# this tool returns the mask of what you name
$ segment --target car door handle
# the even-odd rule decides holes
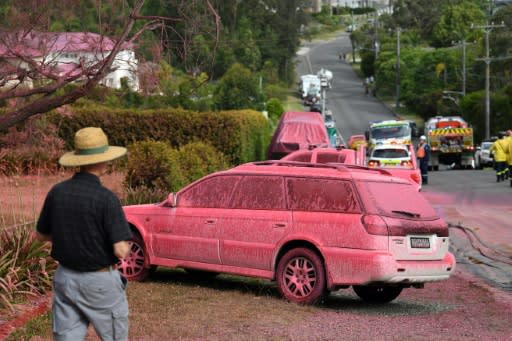
[[[212,225],[216,223],[216,219],[207,219],[206,221],[205,219],[205,224],[210,225]]]
[[[286,226],[286,224],[284,223],[276,223],[272,225],[274,229],[275,228],[285,228]]]

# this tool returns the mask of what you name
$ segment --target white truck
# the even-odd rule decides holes
[[[321,82],[320,78],[316,75],[310,74],[306,74],[308,75],[302,75],[299,82],[298,87],[299,93],[302,99],[306,98],[306,97],[310,91],[310,89],[318,89],[318,93],[320,90],[321,86]]]
[[[374,146],[384,144],[393,144],[412,145],[412,133],[409,121],[405,120],[384,120],[382,121],[378,121],[370,122],[369,130],[365,132],[365,136],[368,143],[368,151],[370,152]]]

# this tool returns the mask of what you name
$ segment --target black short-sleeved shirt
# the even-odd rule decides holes
[[[81,172],[75,174],[72,178],[56,185],[51,189],[46,198],[37,225],[37,231],[46,235],[51,235],[52,245],[52,257],[65,267],[78,271],[95,271],[118,262],[113,250],[113,244],[117,242],[131,239],[132,235],[119,200],[113,192],[102,186],[98,177],[89,173]]]

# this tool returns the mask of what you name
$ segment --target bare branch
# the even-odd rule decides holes
[[[0,130],[10,127],[34,115],[47,112],[63,105],[69,104],[86,95],[101,82],[105,82],[110,73],[129,63],[124,57],[134,53],[131,49],[144,32],[161,29],[161,36],[168,34],[172,35],[171,39],[162,40],[181,59],[187,70],[196,72],[208,63],[212,68],[220,34],[220,18],[209,0],[170,0],[177,14],[173,17],[140,14],[146,0],[134,0],[130,2],[121,2],[124,7],[131,3],[131,9],[125,20],[119,35],[115,37],[106,37],[106,33],[100,35],[89,33],[68,32],[68,34],[82,35],[83,41],[76,41],[61,42],[65,34],[48,33],[50,12],[79,9],[82,3],[78,0],[54,1],[27,0],[13,3],[13,23],[0,23],[7,27],[10,31],[0,29],[0,99],[24,99],[17,102],[17,106],[6,113],[0,115]],[[194,38],[202,34],[206,36],[210,52],[206,59],[200,57]],[[112,32],[117,31],[108,26],[109,18],[102,13],[101,1],[98,6],[98,20],[100,32]],[[89,57],[71,58],[73,44],[82,44],[89,47]],[[63,93],[59,90],[72,83],[76,85]],[[135,22],[143,22],[142,27],[135,29]]]

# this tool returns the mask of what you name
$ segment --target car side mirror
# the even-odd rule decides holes
[[[164,206],[169,207],[176,207],[177,197],[176,193],[172,192],[171,191],[167,197],[164,203]]]

